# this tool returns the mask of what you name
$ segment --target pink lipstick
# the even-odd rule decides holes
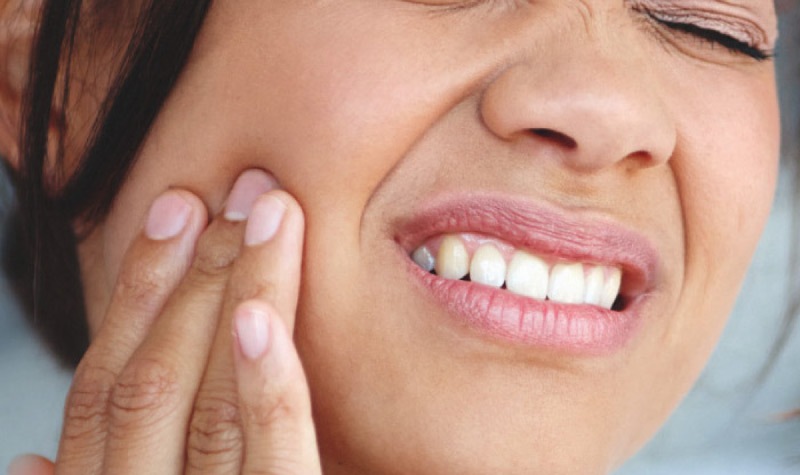
[[[395,237],[412,280],[451,317],[449,322],[486,338],[527,346],[579,354],[606,354],[627,345],[641,323],[641,309],[655,285],[659,267],[658,253],[644,236],[611,220],[579,213],[570,213],[525,201],[496,196],[471,194],[467,196],[450,196],[430,202],[419,212],[396,222]],[[428,243],[440,243],[442,236],[464,236],[466,253],[473,255],[475,236],[482,236],[486,242],[497,244],[496,260],[502,254],[508,260],[513,253],[522,253],[555,268],[618,269],[622,274],[621,283],[617,280],[619,294],[612,308],[599,307],[592,299],[559,300],[554,282],[556,270],[551,276],[551,288],[547,297],[534,298],[509,291],[505,286],[499,287],[470,281],[469,274],[459,280],[459,274],[445,278],[414,262],[410,256]],[[584,284],[579,274],[579,287]]]

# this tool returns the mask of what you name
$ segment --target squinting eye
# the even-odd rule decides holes
[[[431,6],[436,7],[443,7],[459,9],[469,8],[483,2],[485,0],[404,0],[412,3]]]
[[[702,25],[698,22],[686,21],[676,18],[664,16],[658,13],[651,11],[643,12],[652,20],[665,27],[677,32],[689,35],[695,38],[709,43],[713,45],[719,45],[734,53],[745,55],[758,61],[764,61],[774,57],[771,51],[763,49],[752,43],[723,32],[723,31]]]

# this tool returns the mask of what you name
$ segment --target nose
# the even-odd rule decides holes
[[[506,141],[519,143],[529,156],[556,156],[564,166],[581,173],[593,173],[621,163],[629,167],[647,168],[666,163],[672,155],[677,141],[676,126],[659,95],[657,86],[650,73],[643,67],[648,61],[633,62],[630,58],[609,56],[587,40],[583,43],[561,46],[556,50],[527,54],[525,58],[507,67],[484,90],[480,108],[483,121],[493,134]]]

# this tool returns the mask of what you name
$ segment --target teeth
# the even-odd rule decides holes
[[[622,274],[620,269],[616,268],[611,268],[608,275],[607,275],[600,304],[603,308],[611,309],[619,293],[621,282],[621,278]]]
[[[495,244],[485,242],[476,249],[471,257],[463,239],[456,235],[443,236],[435,259],[430,247],[424,245],[414,251],[410,257],[418,266],[428,272],[435,271],[438,276],[446,279],[460,280],[469,275],[471,281],[497,288],[505,287],[509,292],[540,300],[548,299],[552,301],[567,304],[586,304],[611,309],[619,294],[622,275],[621,269],[607,266],[560,262],[551,266],[544,260],[525,251],[515,251],[508,266],[503,254]]]
[[[436,274],[447,279],[457,280],[461,279],[467,275],[469,271],[469,257],[466,248],[460,239],[454,236],[447,236],[442,240],[435,263]]]
[[[470,267],[470,277],[471,281],[499,288],[503,285],[506,275],[506,263],[502,255],[493,244],[484,244],[477,249],[473,255]]]
[[[553,301],[562,303],[573,304],[583,303],[585,283],[583,264],[578,263],[576,264],[557,264],[553,266],[550,277],[548,293],[548,298]]]
[[[603,296],[605,281],[605,273],[602,267],[594,266],[585,274],[585,290],[584,299],[585,303],[595,305],[600,305]]]
[[[546,299],[549,282],[549,267],[544,261],[530,254],[523,251],[516,251],[509,265],[506,280],[506,286],[508,290],[517,294],[542,300]]]
[[[420,267],[430,273],[434,268],[435,264],[435,260],[431,252],[426,246],[422,246],[415,251],[412,255],[412,260]]]

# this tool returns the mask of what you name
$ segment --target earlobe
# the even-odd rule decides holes
[[[21,129],[22,97],[26,81],[31,47],[36,26],[36,20],[43,0],[0,0],[0,156],[16,170],[19,166],[19,140]]]

